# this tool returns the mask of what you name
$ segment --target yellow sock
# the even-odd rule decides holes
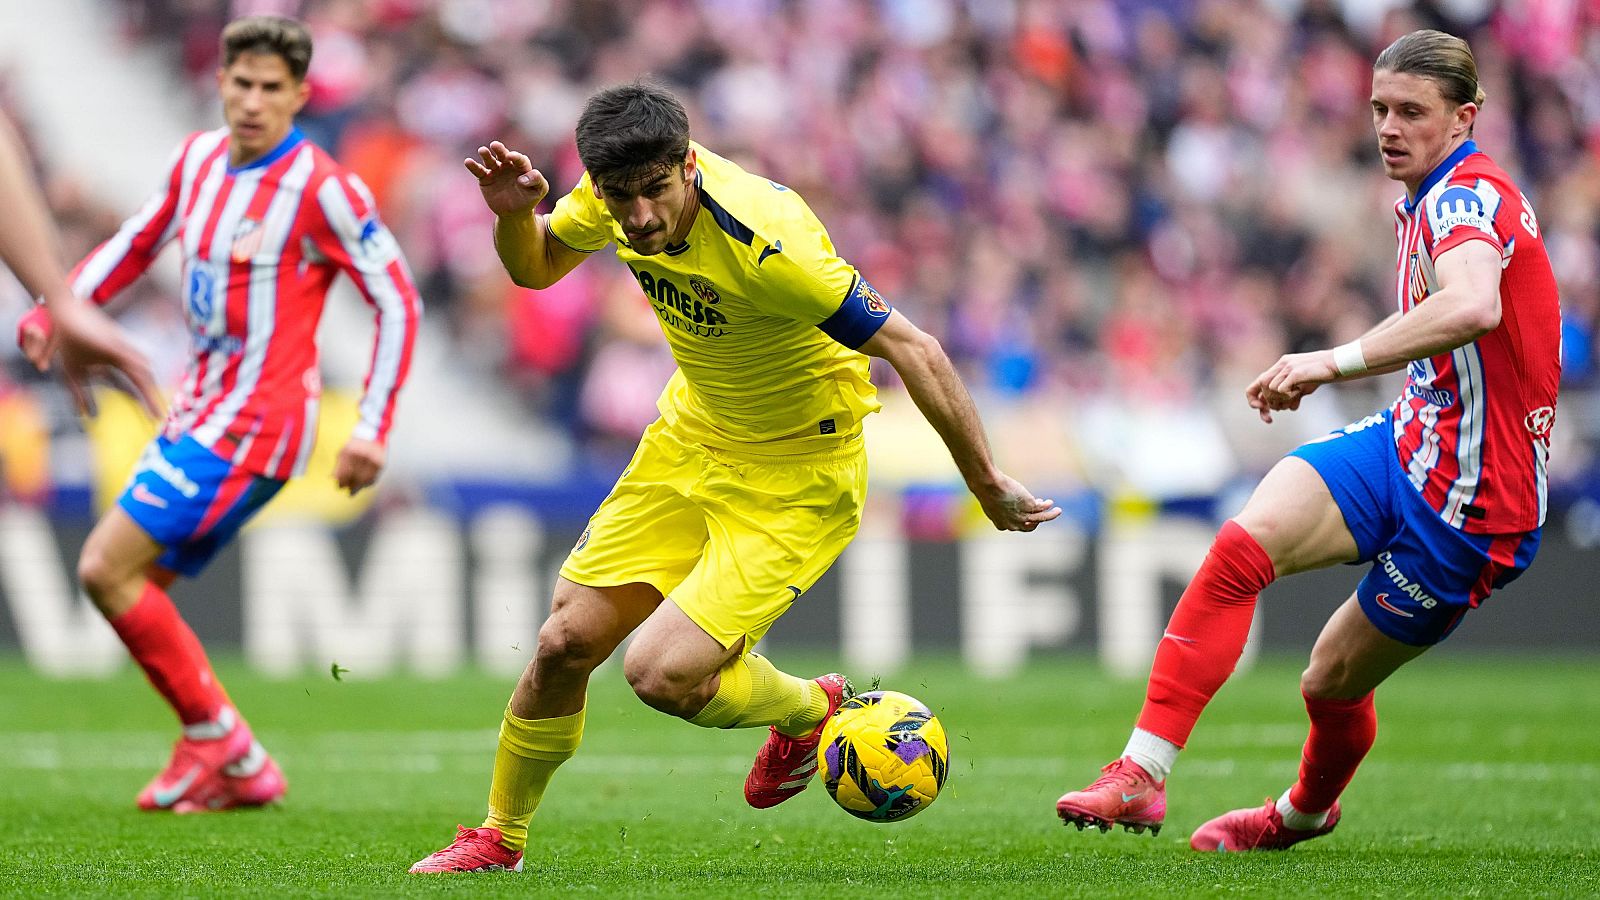
[[[777,669],[766,658],[754,653],[747,653],[726,663],[720,672],[718,691],[704,709],[689,721],[702,727],[733,728],[775,725],[781,732],[795,736],[804,735],[815,729],[827,714],[828,698],[822,688],[813,681],[790,675]]]
[[[483,825],[500,829],[505,847],[519,851],[526,846],[528,826],[555,770],[575,753],[581,740],[585,714],[584,709],[570,716],[532,720],[516,717],[508,706],[501,727],[489,800],[489,814]]]

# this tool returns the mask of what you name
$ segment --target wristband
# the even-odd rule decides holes
[[[41,304],[31,307],[19,320],[17,326],[17,343],[20,349],[23,345],[23,335],[25,330],[31,326],[39,327],[47,338],[51,335],[53,328],[53,322],[45,305]]]
[[[1334,348],[1332,352],[1334,365],[1338,375],[1342,377],[1361,374],[1367,371],[1368,367],[1361,344],[1358,339]]]

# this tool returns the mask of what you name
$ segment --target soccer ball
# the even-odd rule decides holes
[[[823,779],[827,792],[842,809],[857,817],[875,822],[892,822],[909,818],[934,802],[947,776],[949,763],[948,742],[944,728],[925,704],[905,694],[891,691],[869,691],[846,700],[823,728],[820,746]]]

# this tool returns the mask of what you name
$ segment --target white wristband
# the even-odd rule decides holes
[[[1332,349],[1334,365],[1338,374],[1342,377],[1360,374],[1367,371],[1368,367],[1361,344],[1358,339]]]

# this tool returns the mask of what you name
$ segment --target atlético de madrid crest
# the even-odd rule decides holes
[[[260,221],[246,218],[242,220],[236,230],[231,248],[231,260],[235,263],[246,263],[260,250],[264,236]]]

